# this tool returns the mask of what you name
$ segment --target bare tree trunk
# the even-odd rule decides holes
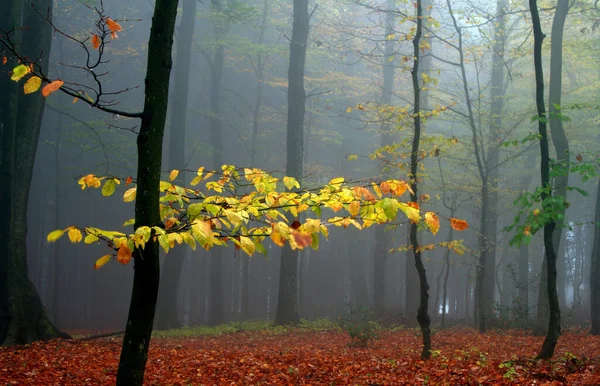
[[[301,183],[303,175],[304,131],[304,119],[306,98],[304,84],[304,73],[309,30],[308,0],[293,0],[293,22],[292,35],[290,43],[290,56],[288,76],[288,105],[287,128],[287,152],[286,175],[296,178]],[[297,286],[298,264],[298,251],[294,251],[286,244],[282,252],[281,259],[278,296],[275,323],[281,325],[299,323],[298,308],[298,290]]]
[[[544,88],[542,54],[542,42],[544,38],[537,6],[537,0],[529,0],[530,10],[532,19],[534,38],[534,60],[536,87],[536,102],[538,117],[538,130],[540,137],[541,169],[541,182],[543,191],[541,197],[543,203],[543,210],[553,210],[547,200],[552,197],[550,182],[550,162],[544,96]],[[548,330],[542,347],[536,358],[541,359],[547,359],[552,357],[560,332],[560,310],[556,285],[556,256],[554,247],[553,234],[556,224],[552,218],[544,227],[544,236],[543,234],[547,272],[548,294],[550,312]]]
[[[178,38],[175,65],[175,76],[169,138],[170,136],[169,158],[168,163],[170,169],[182,169],[186,168],[185,159],[185,148],[186,140],[188,96],[191,52],[196,14],[196,0],[182,0],[182,15]],[[177,314],[178,295],[181,271],[183,265],[185,252],[183,248],[174,248],[166,258],[163,266],[162,279],[159,292],[155,325],[157,329],[173,329],[182,326]],[[173,182],[180,185],[185,185],[185,177],[183,173]]]

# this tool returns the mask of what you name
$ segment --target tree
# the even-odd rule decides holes
[[[557,158],[556,162],[560,165],[561,171],[554,179],[554,197],[561,197],[566,203],[570,163],[569,142],[565,134],[561,113],[563,50],[563,34],[565,22],[569,9],[569,0],[558,0],[551,31],[550,79],[549,84],[549,113],[548,120],[550,127],[551,136]],[[549,300],[546,295],[548,287],[546,265],[543,261],[538,301],[537,316],[534,332],[540,335],[545,331],[549,321]],[[558,253],[562,234],[562,225],[553,232],[553,244],[555,253]],[[564,204],[556,213],[556,217],[559,221],[559,225],[565,223],[564,219],[566,208]]]
[[[548,295],[550,312],[549,323],[546,336],[541,349],[536,359],[547,359],[552,357],[560,332],[560,310],[556,285],[556,252],[554,248],[553,232],[556,226],[553,214],[554,207],[552,189],[550,178],[550,160],[549,156],[546,113],[544,97],[544,84],[542,58],[542,44],[544,37],[542,29],[536,0],[529,0],[530,9],[533,27],[534,41],[534,59],[536,94],[536,101],[541,160],[540,168],[541,176],[541,187],[540,196],[543,210],[551,214],[545,223],[543,229],[543,236],[547,271]]]
[[[304,120],[306,99],[304,85],[304,72],[306,57],[306,52],[308,41],[310,16],[308,10],[308,0],[293,0],[293,23],[290,44],[290,55],[288,77],[288,103],[287,126],[287,152],[286,175],[292,177],[301,182],[303,175],[304,134]],[[297,278],[298,272],[298,252],[284,246],[281,257],[278,298],[275,323],[281,325],[299,323]]]
[[[182,169],[186,168],[185,153],[186,140],[188,95],[190,79],[190,67],[191,53],[196,15],[196,0],[182,0],[182,17],[178,34],[175,77],[170,127],[169,165],[171,169]],[[181,327],[177,314],[177,304],[179,281],[184,258],[183,251],[179,250],[171,254],[164,264],[157,306],[157,312],[155,324],[157,329],[171,329]]]
[[[596,207],[593,246],[591,261],[590,283],[591,287],[590,294],[591,318],[591,325],[590,334],[595,335],[600,335],[600,225],[600,180],[598,186],[596,202]]]
[[[27,229],[27,208],[34,162],[45,102],[43,96],[36,94],[23,95],[14,81],[3,75],[0,79],[0,174],[3,182],[0,187],[1,208],[0,235],[3,241],[0,247],[0,343],[4,345],[26,344],[36,340],[63,336],[48,319],[38,294],[28,277],[26,241]],[[51,27],[45,22],[44,17],[51,17],[52,1],[44,0],[36,0],[29,2],[13,0],[3,5],[0,15],[0,44],[7,59],[6,65],[17,65],[16,58],[9,52],[14,46],[11,41],[22,41],[19,47],[21,54],[42,71],[47,71],[51,37]]]

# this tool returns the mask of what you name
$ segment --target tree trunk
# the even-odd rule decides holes
[[[420,41],[422,33],[422,4],[421,0],[417,0],[416,5],[417,11],[416,20],[417,25],[413,42],[413,67],[411,72],[414,101],[413,115],[414,119],[414,134],[412,144],[411,157],[411,168],[410,183],[412,191],[410,197],[412,202],[418,202],[418,176],[417,176],[419,157],[419,149],[421,134],[421,123],[420,96],[421,86],[419,83],[420,76],[419,72],[420,50]],[[423,342],[423,347],[421,355],[421,359],[429,359],[431,354],[431,341],[430,318],[428,311],[429,293],[429,287],[427,280],[426,271],[421,256],[421,251],[418,239],[417,223],[410,223],[410,241],[415,263],[419,278],[419,289],[420,301],[417,316],[417,320],[421,329]]]
[[[549,120],[551,135],[558,161],[564,169],[566,173],[561,173],[555,177],[554,188],[554,196],[561,197],[566,201],[570,162],[569,155],[569,143],[564,131],[562,121],[559,116],[560,112],[562,88],[562,44],[564,27],[569,8],[568,0],[558,0],[551,31],[552,35],[551,45],[549,96]],[[546,262],[544,261],[542,268],[536,323],[534,331],[541,335],[548,325],[549,317],[549,304],[547,294],[548,287],[546,270]],[[562,234],[562,228],[558,227],[553,234],[553,245],[554,251],[558,252]],[[566,207],[556,213],[555,218],[564,217]],[[563,268],[560,273],[565,273]]]
[[[388,255],[388,235],[386,235],[384,226],[378,226],[375,230],[375,240],[373,274],[373,307],[376,313],[383,313],[385,308],[386,276],[385,274]],[[388,39],[387,36],[393,35],[395,30],[394,28],[396,4],[396,0],[387,0],[386,11],[385,32],[384,55],[382,59],[383,67],[383,83],[380,104],[390,106],[391,102],[394,85],[395,68],[393,59],[395,55],[395,39]],[[394,141],[392,133],[393,128],[388,120],[381,126],[380,147],[391,145]],[[390,176],[389,167],[385,166],[382,172],[384,179]]]
[[[538,121],[538,131],[540,136],[541,172],[541,183],[543,190],[541,194],[543,205],[543,210],[552,211],[551,204],[546,203],[553,196],[550,184],[550,164],[544,95],[544,88],[542,54],[542,44],[544,37],[541,26],[537,5],[537,0],[529,0],[530,10],[532,19],[534,38],[534,62],[536,86],[536,101]],[[550,312],[549,323],[547,333],[541,349],[536,358],[541,359],[547,359],[552,357],[560,332],[560,310],[556,285],[556,257],[553,239],[553,234],[556,224],[552,218],[544,227],[543,239],[546,258],[547,272],[548,294]]]
[[[600,179],[598,185],[596,203],[595,225],[594,232],[594,239],[591,260],[590,285],[591,327],[590,334],[595,335],[600,335]]]
[[[305,104],[306,100],[304,84],[304,72],[309,31],[309,25],[308,0],[293,0],[293,25],[290,46],[290,56],[288,76],[288,105],[287,128],[287,154],[286,175],[296,178],[300,184],[303,176],[304,126]],[[293,251],[287,244],[282,250],[279,283],[279,291],[275,321],[277,325],[294,324],[299,323],[298,306],[297,276],[298,272],[298,251]]]
[[[137,140],[138,157],[137,190],[135,205],[135,228],[142,226],[162,226],[159,210],[159,187],[161,168],[162,143],[165,126],[168,102],[169,80],[172,63],[171,55],[178,1],[156,0],[153,19],[148,46],[148,58],[145,82],[145,98],[140,130]],[[117,376],[117,385],[128,386],[142,385],[156,307],[160,274],[159,255],[159,244],[151,237],[143,250],[135,249],[133,253],[134,265],[134,277],[131,301]]]
[[[24,95],[21,88],[5,74],[0,80],[0,171],[2,182],[0,186],[0,199],[2,203],[0,211],[0,236],[3,240],[0,250],[0,341],[1,345],[26,344],[41,339],[47,339],[63,336],[48,320],[39,296],[28,276],[26,243],[28,199],[44,104],[44,99],[40,93]],[[34,10],[33,6],[46,16],[51,17],[52,2],[47,0],[35,0],[25,6],[22,1],[15,0],[3,6],[0,12],[0,25],[4,26],[27,27],[18,32],[17,41],[23,42],[21,46],[23,56],[33,59],[42,55],[42,59],[37,62],[43,70],[47,71],[52,34],[50,25]],[[11,59],[8,66],[14,66],[18,63]]]
[[[179,30],[175,63],[175,76],[170,128],[169,169],[182,169],[186,168],[185,159],[185,148],[186,140],[188,96],[191,52],[196,14],[196,0],[182,0],[182,16]],[[162,279],[159,292],[155,325],[157,329],[173,329],[181,326],[177,313],[177,303],[180,277],[184,259],[184,248],[174,248],[166,258],[163,266]],[[173,182],[180,185],[185,185],[185,178],[183,175]]]

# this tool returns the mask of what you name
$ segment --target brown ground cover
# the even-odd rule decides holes
[[[344,332],[291,330],[285,334],[266,331],[258,332],[239,332],[213,337],[173,338],[157,338],[152,340],[145,380],[147,385],[401,385],[405,384],[458,385],[600,385],[600,337],[592,337],[583,332],[568,331],[561,336],[553,361],[534,361],[533,358],[542,341],[541,337],[533,337],[519,331],[497,331],[481,335],[470,329],[455,328],[438,332],[433,338],[434,348],[432,361],[424,362],[419,359],[419,336],[416,330],[383,331],[368,349],[349,348],[348,344],[350,340]],[[121,337],[88,341],[58,340],[37,343],[23,347],[0,348],[0,385],[111,385],[115,383]]]

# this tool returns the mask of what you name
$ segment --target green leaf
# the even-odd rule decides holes
[[[84,240],[84,243],[87,244],[91,244],[99,240],[99,239],[96,235],[92,234],[87,234]]]
[[[23,64],[19,64],[19,65],[14,68],[13,68],[12,72],[11,79],[12,80],[17,82],[27,74],[31,71],[30,70],[29,67]]]
[[[396,216],[399,208],[397,203],[394,199],[385,198],[382,202],[382,208],[387,218],[390,220],[394,219]]]
[[[115,180],[116,179],[111,178],[107,179],[102,188],[101,192],[103,196],[108,197],[112,195],[115,192],[117,184]]]

